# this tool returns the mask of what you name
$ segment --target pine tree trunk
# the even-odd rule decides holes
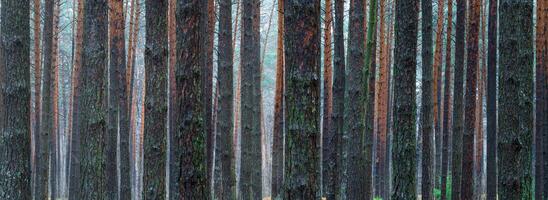
[[[37,187],[40,187],[36,183],[36,175],[37,167],[36,163],[37,161],[36,148],[39,148],[39,144],[36,142],[39,137],[40,130],[41,96],[42,62],[41,34],[42,15],[41,14],[41,0],[34,0],[33,15],[34,27],[33,31],[34,35],[34,73],[35,77],[34,82],[34,108],[32,117],[31,117],[34,123],[31,123],[32,134],[31,138],[33,142],[31,145],[34,145],[35,150],[33,151],[32,160],[32,175],[34,180],[32,181],[33,192],[37,191]]]
[[[422,199],[427,200],[434,199],[433,193],[435,172],[434,163],[434,132],[435,130],[433,126],[437,126],[434,120],[437,109],[438,103],[434,94],[437,94],[437,78],[432,78],[438,76],[433,74],[438,72],[439,65],[434,67],[432,63],[433,50],[432,41],[432,4],[431,0],[422,0],[421,6],[422,16],[422,46],[422,84],[421,99],[422,103],[420,113],[420,133],[422,136],[422,174],[421,189]],[[440,30],[437,31],[441,34]]]
[[[498,39],[497,30],[497,22],[498,0],[489,0],[488,38],[488,44],[487,83],[487,98],[486,102],[487,106],[487,124],[486,128],[487,132],[487,161],[486,166],[487,170],[486,175],[487,183],[487,200],[496,200],[497,192],[497,181],[497,161],[496,157],[497,133],[497,119],[496,115],[497,109],[497,46]]]
[[[50,139],[52,132],[52,126],[53,122],[52,113],[52,91],[51,93],[52,77],[51,75],[53,62],[52,60],[53,56],[52,48],[53,44],[53,24],[54,0],[48,0],[44,2],[44,20],[43,43],[44,63],[42,81],[43,85],[40,91],[41,103],[39,117],[39,134],[37,135],[36,146],[36,154],[37,158],[36,163],[36,183],[35,198],[40,199],[47,199],[49,196],[48,192],[49,184],[49,164],[50,160],[49,156],[50,146]]]
[[[145,65],[146,82],[145,111],[144,148],[144,163],[143,176],[144,188],[143,195],[145,199],[161,199],[165,198],[166,174],[166,166],[167,140],[166,136],[167,130],[166,123],[167,125],[168,77],[168,29],[167,22],[168,0],[146,0],[146,24],[148,24],[146,32]]]
[[[52,101],[51,103],[52,109],[52,114],[51,135],[49,139],[50,145],[49,143],[50,149],[49,153],[50,161],[50,167],[49,171],[50,181],[50,193],[51,199],[56,199],[58,185],[57,182],[58,175],[57,170],[57,161],[58,163],[57,154],[59,149],[57,144],[59,131],[58,127],[59,123],[58,101],[59,93],[59,69],[60,65],[59,48],[59,25],[60,3],[59,1],[54,1],[53,25],[52,52],[52,66],[51,73],[52,81],[50,85],[50,89]]]
[[[30,4],[28,0],[15,1],[1,0],[1,27],[0,34],[1,36],[3,60],[2,87],[1,91],[3,97],[3,101],[1,105],[3,108],[2,125],[1,130],[3,133],[0,139],[0,152],[10,152],[12,153],[0,155],[0,198],[5,199],[31,199],[31,173],[30,162],[31,158],[30,133],[30,98],[31,93],[30,88],[30,23]]]
[[[452,57],[452,47],[453,39],[452,35],[453,15],[453,1],[449,0],[447,4],[447,23],[446,46],[445,71],[444,96],[443,121],[443,133],[442,156],[442,162],[441,185],[441,200],[447,200],[447,185],[449,166],[449,139],[451,131],[450,130],[451,127],[450,122],[450,113],[451,106],[450,106],[452,99],[451,94],[452,78],[452,74],[453,65],[451,61]]]
[[[175,67],[176,90],[173,97],[176,112],[171,114],[175,116],[170,142],[171,154],[170,159],[170,199],[206,199],[210,198],[209,185],[207,181],[207,174],[206,131],[203,119],[205,115],[202,86],[203,88],[203,70],[207,61],[206,51],[207,27],[207,1],[200,1],[196,0],[190,1],[178,0],[176,8],[177,34],[177,63]]]
[[[271,193],[272,199],[277,199],[282,197],[283,172],[284,158],[283,154],[284,148],[284,98],[284,48],[283,44],[284,40],[284,29],[283,0],[278,0],[278,17],[277,19],[278,29],[277,33],[276,70],[275,103],[274,108],[274,120],[272,152],[272,180]]]
[[[464,90],[463,86],[464,76],[464,56],[465,48],[464,44],[465,42],[464,38],[466,19],[466,0],[457,0],[457,16],[456,29],[455,56],[454,93],[453,106],[454,104],[453,113],[453,118],[452,157],[452,167],[451,171],[452,177],[452,200],[461,200],[461,188],[462,166],[462,158],[463,154],[462,143],[464,123]]]
[[[320,83],[320,1],[297,0],[284,2],[285,42],[285,55],[286,73],[285,80],[287,92],[285,96],[285,100],[287,107],[286,136],[284,186],[284,199],[320,199],[320,193],[321,176],[320,165]]]
[[[370,140],[370,138],[365,138],[365,120],[366,90],[368,85],[364,79],[363,71],[368,69],[367,65],[364,65],[364,36],[362,32],[365,18],[363,6],[364,0],[352,0],[350,3],[349,25],[348,62],[348,77],[347,81],[348,85],[348,108],[345,121],[348,127],[347,132],[348,139],[344,147],[347,152],[347,170],[348,175],[347,198],[352,199],[365,199],[366,191],[366,179],[365,175],[366,163],[364,151],[368,150],[364,147],[366,140]]]
[[[540,1],[537,4],[537,35],[536,46],[537,50],[536,71],[536,120],[535,129],[537,135],[535,139],[536,140],[537,150],[542,152],[542,162],[538,168],[543,168],[543,173],[541,179],[543,179],[541,191],[544,193],[536,192],[541,195],[548,196],[547,192],[548,190],[548,174],[546,169],[548,169],[548,145],[543,143],[544,141],[548,141],[548,103],[547,105],[548,97],[548,63],[546,59],[548,58],[548,41],[546,37],[548,29],[548,2]],[[539,173],[534,176],[539,180]],[[537,156],[537,161],[540,159]]]
[[[375,187],[377,196],[383,197],[386,192],[384,187],[387,183],[385,178],[387,173],[387,167],[385,161],[387,156],[386,153],[387,147],[386,116],[387,100],[381,98],[387,97],[384,92],[386,92],[385,87],[383,90],[383,86],[386,86],[387,77],[386,71],[388,67],[386,63],[387,62],[386,53],[387,49],[385,47],[386,43],[385,20],[386,0],[379,0],[379,26],[378,31],[379,35],[379,55],[380,67],[381,67],[379,75],[379,83],[380,91],[377,103],[378,122],[378,129],[376,143],[376,159],[375,157],[376,165],[376,181]],[[377,30],[375,27],[374,30]]]
[[[204,107],[206,112],[204,122],[207,135],[206,137],[207,157],[207,178],[208,186],[211,187],[212,185],[214,146],[214,138],[215,138],[213,130],[214,125],[213,120],[213,111],[212,107],[213,101],[213,59],[214,37],[216,15],[215,12],[215,0],[207,0],[207,35],[206,44],[207,62],[204,68]]]
[[[441,166],[442,150],[442,138],[443,138],[441,129],[442,121],[441,115],[442,111],[442,96],[441,98],[442,90],[442,63],[443,49],[442,51],[443,43],[442,39],[444,31],[444,0],[438,0],[437,5],[437,25],[435,31],[436,33],[434,55],[433,72],[433,124],[434,122],[433,133],[434,143],[431,145],[435,145],[433,149],[433,167],[434,171],[432,176],[433,184],[433,188],[440,188]]]
[[[419,0],[411,0],[409,1],[397,1],[395,13],[396,17],[395,26],[395,53],[394,84],[394,114],[393,119],[394,123],[393,132],[393,149],[392,160],[397,161],[393,163],[393,182],[392,199],[416,199],[416,185],[417,179],[415,174],[415,170],[417,163],[415,157],[416,148],[415,133],[416,112],[415,97],[416,54],[417,50],[418,14]]]
[[[105,169],[106,161],[104,153],[105,148],[104,139],[106,135],[106,116],[107,112],[105,99],[107,80],[105,76],[107,67],[107,40],[108,36],[107,27],[107,0],[98,0],[96,1],[85,1],[84,9],[82,55],[82,66],[76,73],[77,83],[74,100],[73,126],[71,158],[71,176],[69,193],[70,195],[69,199],[102,199],[106,198],[106,184]]]
[[[242,0],[242,38],[241,45],[242,49],[241,54],[242,85],[241,89],[242,93],[241,128],[241,148],[242,152],[240,184],[240,196],[244,199],[262,199],[262,175],[261,171],[262,167],[261,149],[261,105],[261,90],[260,45],[260,32],[258,24],[260,19],[260,4],[258,0]]]
[[[498,155],[498,195],[504,199],[532,199],[532,183],[533,175],[531,170],[532,162],[533,110],[533,72],[534,50],[533,44],[534,40],[533,29],[533,0],[514,1],[502,0],[500,6],[500,60],[499,89],[498,136],[497,143]]]
[[[462,147],[463,151],[462,170],[462,178],[461,187],[462,193],[461,199],[472,199],[474,194],[474,137],[476,134],[476,130],[475,126],[477,115],[476,116],[477,99],[477,90],[479,59],[479,37],[481,1],[473,1],[469,6],[469,20],[467,25],[466,40],[467,57],[466,64],[466,86],[464,103],[465,109],[464,127],[463,142]]]
[[[234,111],[233,92],[233,62],[234,52],[232,48],[232,13],[231,0],[221,0],[219,3],[219,33],[218,72],[218,85],[220,93],[219,100],[219,107],[217,113],[218,117],[216,130],[220,136],[216,142],[220,149],[220,163],[222,186],[218,199],[236,199],[236,182],[235,159],[234,149],[232,140],[234,135],[233,122]]]

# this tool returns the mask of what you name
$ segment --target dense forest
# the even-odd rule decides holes
[[[548,0],[26,0],[0,0],[0,200],[83,199],[173,199],[257,200],[264,199],[309,200],[414,199],[491,200],[548,199]]]

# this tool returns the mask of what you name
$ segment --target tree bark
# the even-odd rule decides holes
[[[434,199],[433,190],[435,184],[434,179],[436,170],[433,168],[434,164],[434,132],[435,130],[433,126],[438,122],[433,120],[438,118],[433,115],[437,114],[437,109],[438,103],[434,94],[438,94],[437,85],[437,78],[432,78],[438,76],[433,74],[437,72],[439,66],[433,66],[432,61],[433,52],[432,39],[432,4],[431,0],[422,0],[421,4],[422,18],[422,24],[421,28],[422,36],[422,80],[421,87],[422,85],[421,99],[422,103],[420,113],[421,117],[420,126],[420,133],[422,136],[422,174],[421,189],[422,199],[427,200]],[[440,30],[437,32],[441,34]]]
[[[417,48],[418,16],[419,0],[411,0],[409,1],[396,1],[395,42],[395,50],[394,87],[395,91],[394,96],[394,106],[393,149],[392,160],[397,161],[393,163],[393,182],[392,199],[416,199],[416,177],[415,173],[416,163],[415,155],[416,149],[415,132],[416,112],[415,95],[416,56]]]
[[[146,24],[148,24],[146,31],[145,62],[146,83],[145,110],[144,149],[144,163],[143,176],[144,188],[143,195],[144,199],[161,199],[165,198],[166,175],[167,133],[167,126],[168,80],[168,26],[167,22],[168,0],[146,0]]]
[[[206,51],[207,29],[207,1],[191,0],[192,1],[178,0],[176,8],[177,34],[177,62],[175,68],[176,90],[171,99],[174,100],[175,108],[174,118],[175,122],[172,126],[170,153],[170,199],[206,199],[210,198],[209,185],[207,181],[207,175],[206,130],[204,126],[205,109],[203,99],[203,70],[207,61]]]
[[[487,97],[486,101],[487,107],[487,124],[486,128],[487,132],[487,161],[486,166],[487,170],[486,175],[487,183],[487,200],[496,200],[497,192],[497,184],[492,184],[497,182],[497,161],[496,157],[497,133],[497,117],[496,115],[497,109],[497,45],[498,38],[497,31],[497,23],[498,0],[489,0],[488,38],[488,44],[487,83]]]
[[[472,199],[474,194],[474,137],[477,133],[475,128],[476,118],[477,96],[479,57],[479,34],[481,1],[470,1],[469,10],[469,20],[467,25],[466,40],[467,55],[466,66],[466,83],[465,98],[464,102],[465,110],[463,141],[462,148],[463,152],[462,169],[462,180],[461,184],[462,194],[462,199]]]
[[[34,27],[33,31],[34,35],[34,73],[35,77],[34,82],[34,107],[32,119],[34,123],[31,123],[32,135],[31,138],[35,150],[33,150],[31,169],[34,180],[36,180],[37,165],[36,164],[37,160],[36,149],[39,148],[39,144],[36,142],[39,138],[40,129],[41,97],[41,90],[42,68],[42,58],[41,37],[42,32],[41,31],[42,18],[41,11],[41,0],[34,0],[33,15]],[[37,193],[36,192],[39,186],[36,184],[37,180],[32,182],[33,192]]]
[[[83,33],[82,52],[82,65],[80,70],[75,74],[78,80],[76,84],[74,101],[73,125],[71,161],[71,176],[69,194],[69,199],[102,199],[106,198],[106,184],[105,169],[106,161],[104,152],[105,148],[104,140],[106,132],[106,116],[107,112],[105,99],[107,80],[105,76],[107,67],[107,38],[108,34],[107,9],[107,0],[97,0],[95,1],[85,1],[83,17]]]
[[[277,32],[276,69],[275,103],[274,108],[274,119],[272,153],[272,178],[271,195],[273,199],[278,199],[282,197],[283,172],[284,158],[283,154],[284,148],[284,106],[284,48],[283,44],[284,40],[284,16],[283,11],[284,7],[283,0],[278,0],[278,16],[277,20],[278,30]]]
[[[445,73],[444,93],[443,124],[443,133],[442,156],[442,162],[441,185],[441,200],[447,200],[447,182],[449,167],[449,139],[451,131],[450,121],[451,107],[452,95],[451,89],[452,83],[452,75],[453,65],[451,61],[452,57],[452,47],[453,39],[452,35],[453,15],[453,1],[449,0],[447,4],[447,21],[446,44]]]
[[[213,128],[214,128],[213,115],[213,107],[212,109],[213,101],[213,56],[215,23],[216,19],[215,8],[215,0],[207,0],[207,35],[206,44],[207,62],[204,68],[204,106],[206,112],[205,121],[204,120],[207,136],[206,140],[207,154],[207,178],[208,186],[211,187],[212,185],[213,165],[214,153],[214,140],[215,138]]]
[[[320,39],[320,0],[296,0],[284,2],[284,22],[286,74],[285,79],[287,91],[285,98],[287,113],[286,128],[287,132],[286,136],[284,186],[284,199],[320,199],[320,143],[321,139],[320,134]]]
[[[455,55],[454,96],[453,103],[454,107],[453,112],[453,121],[452,162],[452,200],[461,200],[461,187],[462,165],[462,158],[463,154],[462,143],[464,123],[464,94],[463,90],[464,72],[464,56],[465,48],[464,44],[465,42],[464,38],[466,19],[466,0],[457,0],[457,15],[456,30]]]
[[[242,0],[242,38],[241,45],[242,49],[241,54],[242,85],[241,89],[242,93],[241,128],[241,148],[242,152],[241,163],[240,188],[240,196],[244,199],[262,199],[262,161],[261,155],[262,150],[261,145],[261,85],[260,48],[260,32],[258,24],[260,20],[260,2],[257,0]]]
[[[220,136],[220,140],[216,142],[216,145],[220,145],[221,161],[220,165],[222,178],[222,186],[220,194],[217,198],[220,199],[236,199],[236,182],[235,159],[234,149],[232,140],[234,135],[233,124],[233,104],[233,61],[234,53],[232,47],[232,9],[231,0],[221,0],[219,3],[219,40],[218,65],[219,69],[218,74],[218,85],[220,93],[219,100],[219,109],[217,112],[218,117],[217,124],[217,131]]]
[[[434,143],[431,145],[435,145],[433,149],[433,166],[434,170],[433,175],[433,188],[440,188],[441,167],[442,151],[442,140],[443,136],[441,128],[442,122],[441,114],[442,112],[442,96],[441,98],[442,90],[442,71],[443,41],[442,41],[444,30],[444,0],[438,0],[437,5],[437,25],[435,30],[436,34],[434,52],[433,75],[433,124],[434,122],[433,133]]]
[[[546,170],[548,167],[548,146],[542,142],[548,141],[548,103],[547,105],[548,97],[548,61],[547,63],[548,55],[548,41],[546,37],[548,29],[548,2],[541,1],[537,3],[537,35],[536,46],[537,50],[536,59],[536,112],[535,116],[536,122],[535,126],[536,134],[535,140],[536,150],[542,152],[542,163],[535,167],[543,168],[542,181],[542,188],[543,193],[537,192],[540,195],[548,196],[547,192],[548,190],[548,174]],[[539,174],[535,174],[536,179],[539,179]],[[536,157],[538,162],[540,158]]]
[[[498,157],[498,195],[504,199],[532,199],[532,159],[533,113],[533,73],[534,49],[533,44],[534,40],[533,33],[533,0],[512,1],[502,0],[500,6],[500,61],[499,88],[498,137],[497,141]]]
[[[3,101],[1,105],[3,108],[2,136],[0,138],[0,152],[10,152],[12,153],[0,155],[0,198],[5,199],[31,199],[31,172],[30,163],[31,157],[30,134],[30,97],[31,93],[30,88],[30,26],[29,22],[30,4],[28,0],[17,1],[1,0],[1,36],[3,60],[2,87],[1,91],[3,97]]]

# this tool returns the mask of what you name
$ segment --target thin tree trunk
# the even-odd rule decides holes
[[[466,0],[457,0],[457,18],[456,27],[455,58],[454,93],[453,106],[454,104],[453,113],[453,122],[452,161],[452,170],[451,168],[452,176],[452,200],[461,200],[461,188],[462,166],[462,158],[463,154],[462,143],[464,123],[464,90],[463,86],[464,78],[464,56],[465,48],[464,44],[465,42],[464,38],[466,19]]]
[[[34,0],[33,14],[34,28],[33,30],[34,34],[34,73],[35,77],[34,82],[34,109],[33,116],[31,117],[34,122],[34,128],[31,123],[32,134],[31,138],[33,142],[34,148],[32,152],[35,155],[32,155],[32,167],[33,183],[32,181],[34,194],[40,186],[36,185],[37,158],[37,148],[39,148],[39,143],[36,141],[39,139],[40,129],[40,124],[41,102],[42,97],[41,96],[42,63],[41,34],[41,23],[42,19],[41,14],[41,0]]]
[[[58,98],[59,96],[59,69],[60,65],[59,48],[59,25],[60,3],[59,1],[54,1],[53,23],[52,54],[52,68],[51,70],[52,82],[50,86],[50,89],[52,101],[52,114],[51,134],[49,142],[50,150],[49,152],[50,156],[50,167],[49,171],[51,190],[50,196],[53,200],[57,198],[57,191],[58,185],[57,180],[58,176],[57,169],[57,163],[58,161],[57,156],[58,148],[59,120]]]
[[[71,160],[71,171],[75,171],[71,176],[69,194],[69,199],[102,199],[106,198],[106,184],[105,169],[106,161],[103,153],[105,149],[105,145],[103,139],[106,133],[106,121],[105,117],[107,113],[105,97],[106,91],[107,80],[105,76],[107,67],[107,48],[108,28],[107,15],[107,0],[98,0],[96,1],[85,1],[84,9],[83,32],[82,55],[82,66],[75,75],[78,79],[74,99],[73,128]]]
[[[488,70],[487,79],[487,98],[486,102],[487,106],[487,160],[486,166],[487,170],[487,200],[496,200],[497,192],[497,181],[497,171],[496,151],[497,139],[497,119],[496,114],[497,110],[496,106],[497,96],[497,43],[498,39],[497,30],[497,22],[498,0],[489,0],[488,44],[488,61],[487,66]],[[539,3],[539,8],[542,6]]]
[[[533,109],[533,65],[534,57],[533,12],[534,4],[532,0],[511,1],[507,0],[502,0],[500,10],[500,61],[499,88],[498,137],[497,141],[498,155],[498,195],[505,199],[532,199],[532,184],[533,174],[531,170],[532,164]]]
[[[376,185],[376,195],[383,197],[386,192],[384,187],[387,183],[385,181],[386,172],[387,167],[385,162],[386,158],[387,137],[386,126],[386,114],[387,103],[386,99],[381,98],[387,97],[384,92],[386,92],[386,88],[382,89],[383,86],[386,86],[387,77],[386,76],[387,65],[386,62],[386,53],[387,49],[385,47],[386,43],[385,20],[386,0],[379,0],[379,26],[378,30],[379,34],[379,62],[381,68],[379,75],[379,87],[380,91],[379,96],[377,100],[378,104],[377,107],[378,125],[378,129],[376,143],[376,159],[375,157],[376,165]]]
[[[204,68],[204,107],[206,112],[204,122],[207,135],[206,137],[207,157],[207,181],[210,188],[212,185],[213,166],[214,152],[214,138],[215,138],[213,130],[214,125],[213,120],[213,111],[212,107],[213,99],[213,57],[214,39],[215,23],[216,19],[215,8],[215,0],[207,0],[207,11],[208,15],[207,22],[207,37],[206,41],[207,51],[207,62]]]
[[[234,135],[233,122],[234,117],[233,84],[233,62],[234,52],[232,48],[232,13],[231,0],[221,0],[219,3],[219,40],[218,65],[219,69],[218,74],[218,85],[220,93],[219,100],[219,109],[217,112],[218,117],[217,124],[217,130],[220,140],[216,141],[216,145],[219,145],[221,155],[220,164],[222,179],[222,187],[218,199],[236,199],[236,184],[235,157],[233,144],[232,140]]]
[[[286,157],[284,179],[284,199],[320,199],[320,177],[321,173],[320,168],[320,110],[320,10],[320,0],[297,0],[284,2],[285,48],[286,73],[285,80],[287,91],[285,98],[287,112],[286,131],[287,129],[285,153]]]
[[[277,34],[276,67],[276,80],[274,114],[274,120],[272,152],[272,178],[271,195],[273,199],[281,198],[282,196],[283,173],[284,159],[283,153],[284,149],[284,77],[284,48],[283,44],[284,40],[284,29],[283,0],[278,0],[278,16],[277,20],[278,28]]]
[[[463,151],[462,170],[462,180],[461,184],[462,194],[461,199],[472,199],[474,194],[474,177],[473,173],[474,163],[474,136],[476,135],[476,131],[475,125],[477,117],[476,113],[477,101],[477,86],[478,78],[479,56],[479,37],[481,1],[473,1],[469,6],[469,20],[467,25],[466,40],[467,55],[466,66],[466,86],[464,104],[465,110],[463,142],[462,147]]]
[[[486,37],[485,32],[486,24],[485,20],[486,18],[484,6],[486,1],[482,0],[480,19],[481,18],[480,32],[482,40],[481,41],[481,50],[479,50],[479,59],[481,60],[481,64],[478,65],[478,80],[477,87],[476,110],[476,119],[475,126],[476,132],[475,137],[474,170],[474,190],[475,198],[478,199],[482,197],[483,193],[482,183],[483,181],[483,165],[484,167],[483,158],[483,140],[484,136],[483,129],[483,98],[485,89],[486,65],[485,61],[486,55],[485,56],[486,48]]]
[[[537,34],[536,47],[537,49],[536,60],[536,117],[535,115],[536,122],[535,126],[536,134],[535,140],[536,150],[542,152],[542,158],[537,157],[537,164],[541,158],[542,162],[535,166],[543,169],[543,174],[535,174],[536,179],[539,179],[539,176],[542,176],[542,187],[537,190],[537,194],[547,196],[548,186],[548,174],[546,170],[548,167],[548,145],[543,143],[544,141],[548,141],[548,103],[547,105],[548,97],[548,63],[546,59],[548,59],[548,41],[546,37],[548,29],[548,2],[540,1],[537,4]]]
[[[392,160],[396,161],[393,165],[393,180],[392,199],[416,199],[416,180],[415,170],[417,163],[415,157],[416,148],[415,135],[416,109],[415,100],[415,86],[417,41],[419,0],[412,0],[410,1],[397,1],[395,13],[396,14],[395,29],[395,53],[394,86],[394,128],[393,149]]]
[[[144,163],[143,176],[144,186],[143,197],[146,199],[161,199],[165,198],[166,174],[166,168],[167,140],[166,136],[167,130],[167,126],[168,80],[168,24],[167,20],[168,4],[168,0],[146,0],[146,20],[148,25],[146,31],[145,67],[146,81],[145,111],[144,148]]]
[[[447,4],[447,21],[446,44],[445,71],[444,96],[443,121],[443,133],[442,156],[442,162],[441,185],[441,200],[447,200],[447,183],[449,167],[449,148],[450,126],[450,118],[451,100],[452,72],[453,66],[451,61],[452,57],[452,47],[453,39],[452,35],[453,15],[453,1],[449,0]]]
[[[422,174],[421,189],[422,199],[427,200],[434,199],[433,192],[434,184],[435,186],[434,178],[437,171],[434,167],[434,134],[435,130],[433,126],[437,126],[435,122],[437,111],[438,102],[434,96],[438,93],[437,86],[437,74],[438,66],[433,66],[432,63],[433,50],[432,41],[432,4],[431,0],[422,0],[421,4],[422,18],[422,54],[422,85],[421,99],[422,103],[420,113],[420,133],[422,136]],[[441,29],[438,29],[438,33],[441,33]],[[437,50],[441,52],[441,48]]]
[[[30,5],[29,0],[14,1],[2,0],[1,3],[1,30],[2,54],[4,55],[2,77],[2,91],[3,101],[1,105],[3,108],[3,120],[1,130],[3,133],[0,139],[0,152],[12,152],[8,154],[5,153],[0,156],[0,198],[5,199],[31,199],[31,172],[30,163],[31,157],[30,134],[30,100],[31,96],[30,83],[30,72],[29,68],[30,64]]]
[[[442,150],[442,138],[443,138],[441,129],[442,121],[441,115],[442,111],[442,100],[441,96],[442,88],[442,67],[443,45],[444,21],[444,10],[445,12],[444,0],[438,0],[437,5],[437,25],[435,30],[436,34],[434,52],[433,75],[433,121],[434,125],[433,130],[433,146],[433,164],[434,170],[432,178],[433,182],[433,188],[440,188],[441,166]]]
[[[173,97],[176,112],[172,113],[175,118],[175,123],[170,127],[177,127],[172,129],[170,150],[171,154],[170,159],[170,199],[205,199],[210,198],[209,185],[207,181],[207,166],[206,139],[207,135],[203,120],[205,114],[202,89],[203,85],[203,69],[207,63],[206,47],[207,31],[207,1],[199,1],[197,0],[189,1],[177,0],[176,16],[177,26],[177,61],[175,74],[176,82],[176,92]]]

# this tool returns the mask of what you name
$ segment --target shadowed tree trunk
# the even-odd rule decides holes
[[[37,167],[36,163],[37,161],[36,149],[39,148],[39,144],[36,142],[39,138],[40,129],[41,97],[41,90],[42,68],[42,59],[41,36],[41,24],[42,20],[41,13],[41,0],[34,0],[33,15],[34,27],[33,31],[34,35],[34,73],[35,77],[34,82],[34,105],[33,116],[31,117],[34,122],[34,124],[31,123],[32,134],[31,139],[33,141],[31,145],[34,145],[34,149],[33,151],[31,168],[32,172],[33,180],[32,184],[33,190],[36,193],[40,186],[37,185],[36,175]]]
[[[548,129],[548,122],[547,114],[548,110],[547,97],[548,86],[547,84],[548,64],[546,61],[548,41],[546,39],[546,33],[548,25],[546,17],[548,17],[548,10],[547,3],[543,1],[537,2],[537,35],[536,46],[537,50],[536,59],[536,80],[535,84],[536,88],[536,100],[535,104],[536,108],[535,117],[535,175],[535,199],[542,199],[543,195],[546,195],[546,190],[544,181],[546,181],[545,176],[546,170],[545,163],[547,158],[544,156],[546,149],[544,142]]]
[[[167,128],[168,74],[168,29],[167,25],[168,0],[146,0],[146,22],[147,26],[146,33],[145,59],[146,87],[145,106],[144,153],[144,161],[143,178],[144,186],[143,197],[146,199],[161,199],[165,198],[166,175],[167,132]]]
[[[501,0],[500,9],[500,60],[499,89],[498,136],[497,140],[498,158],[498,195],[504,199],[532,199],[532,183],[533,175],[531,170],[532,164],[533,109],[533,63],[534,59],[533,10],[533,0]]]
[[[487,107],[487,124],[486,128],[487,132],[487,161],[486,166],[487,170],[486,175],[487,183],[487,200],[496,200],[497,192],[497,181],[497,162],[496,158],[497,132],[497,120],[496,113],[497,107],[496,103],[497,99],[497,44],[498,40],[497,29],[497,18],[498,0],[489,0],[488,38],[488,44],[487,83],[487,97],[486,101]],[[542,6],[539,3],[539,8]]]
[[[49,183],[51,185],[50,190],[50,195],[51,199],[57,199],[57,190],[58,186],[57,181],[58,176],[57,169],[57,154],[59,149],[57,144],[58,140],[59,128],[59,111],[58,107],[59,87],[59,69],[60,65],[59,48],[59,34],[60,32],[59,27],[60,1],[54,1],[53,25],[52,50],[52,68],[50,73],[52,78],[50,86],[50,91],[52,100],[51,104],[52,108],[51,114],[52,118],[51,131],[51,135],[49,139],[50,144],[48,145],[51,147],[49,152],[50,162],[49,174],[50,178]]]
[[[5,199],[31,199],[31,173],[30,162],[31,158],[30,133],[30,72],[29,68],[30,62],[30,25],[29,21],[30,5],[29,0],[14,1],[6,0],[1,0],[1,28],[0,32],[2,45],[3,63],[1,90],[3,98],[1,104],[3,111],[1,132],[4,132],[0,138],[0,152],[12,152],[8,154],[5,153],[0,156],[0,198]]]
[[[436,32],[435,43],[433,67],[433,82],[432,86],[433,90],[433,121],[434,125],[433,130],[433,137],[434,139],[432,144],[433,145],[433,157],[432,155],[433,163],[433,167],[434,171],[432,177],[433,183],[433,188],[440,188],[441,167],[442,151],[442,133],[441,126],[443,122],[441,117],[442,111],[442,96],[441,98],[442,90],[442,60],[443,52],[442,48],[443,46],[444,21],[444,0],[438,0],[437,5],[437,25],[435,31]]]
[[[175,68],[176,90],[171,99],[174,100],[175,107],[174,120],[170,142],[171,154],[170,159],[170,199],[206,199],[210,198],[209,185],[207,181],[207,174],[206,131],[203,119],[205,115],[202,86],[203,88],[203,70],[207,61],[206,51],[207,29],[207,1],[191,0],[192,1],[178,0],[176,5],[177,37],[177,62]]]
[[[216,19],[215,8],[215,0],[207,0],[207,35],[206,44],[207,62],[204,68],[204,108],[206,112],[204,122],[207,135],[206,137],[207,157],[207,178],[208,186],[211,187],[212,185],[213,165],[214,153],[214,132],[213,111],[212,107],[213,103],[213,57],[214,39],[215,23]]]
[[[37,158],[36,163],[36,183],[35,198],[40,199],[47,199],[49,196],[48,192],[49,184],[49,165],[50,159],[49,155],[50,147],[50,138],[52,134],[52,126],[53,122],[52,107],[53,103],[52,98],[52,82],[53,48],[52,50],[53,42],[53,26],[54,4],[54,0],[46,0],[44,3],[44,20],[43,43],[44,63],[42,81],[43,85],[41,89],[39,89],[41,101],[39,117],[39,134],[37,135],[36,146],[36,154]]]
[[[422,18],[422,31],[422,54],[422,89],[421,96],[422,104],[420,112],[420,128],[422,139],[422,174],[421,189],[422,199],[427,200],[434,199],[433,192],[434,184],[434,178],[436,170],[434,167],[434,129],[433,125],[437,127],[437,121],[434,121],[434,115],[437,114],[437,109],[438,103],[434,94],[438,94],[437,85],[437,78],[433,78],[435,71],[432,69],[439,70],[439,65],[433,68],[432,59],[433,54],[432,39],[432,0],[422,0],[421,4]],[[440,29],[437,33],[441,33]]]
[[[285,99],[287,112],[286,128],[287,132],[286,136],[284,186],[284,199],[320,199],[320,193],[321,176],[320,165],[320,92],[320,0],[297,0],[284,2],[284,28],[286,76],[285,75],[286,91]]]
[[[451,109],[450,105],[451,100],[452,72],[453,66],[451,61],[452,57],[452,47],[453,39],[452,35],[453,15],[453,1],[449,0],[447,4],[448,15],[447,16],[447,29],[446,40],[445,75],[444,92],[443,127],[442,162],[441,185],[441,200],[447,200],[447,183],[449,167],[449,146],[450,129],[451,127],[449,118],[451,113],[450,110]]]
[[[453,117],[452,126],[453,130],[452,145],[452,167],[451,171],[452,181],[452,200],[461,200],[461,187],[462,165],[462,144],[464,120],[464,94],[463,90],[464,72],[464,56],[465,48],[464,44],[465,42],[464,38],[466,19],[466,0],[457,0],[457,18],[456,27],[455,58],[454,81]]]
[[[276,80],[274,114],[274,121],[272,155],[272,178],[271,195],[273,199],[280,198],[282,197],[283,171],[284,159],[283,155],[284,147],[284,85],[284,48],[283,44],[284,38],[284,29],[283,0],[278,0],[278,16],[277,20],[278,26],[277,36],[276,67]]]
[[[366,94],[367,85],[364,79],[363,70],[368,70],[367,65],[364,65],[364,35],[362,31],[365,25],[364,21],[365,17],[363,8],[364,0],[350,0],[349,22],[348,65],[348,77],[347,82],[348,88],[347,92],[348,98],[348,108],[345,120],[347,129],[348,140],[345,142],[347,154],[347,172],[348,174],[347,199],[365,199],[366,191],[366,182],[365,171],[366,167],[365,158],[365,151],[372,151],[365,149],[365,140],[369,140],[372,138],[365,138],[365,116]]]
[[[220,148],[221,157],[220,166],[222,178],[222,186],[220,194],[217,198],[222,199],[236,199],[236,182],[235,159],[234,149],[232,140],[234,135],[233,124],[233,103],[233,75],[232,22],[232,13],[231,0],[221,0],[219,3],[219,32],[218,73],[218,84],[220,93],[219,100],[219,109],[217,112],[218,117],[217,124],[217,131],[219,135],[219,139],[216,143]]]
[[[466,35],[466,47],[467,51],[466,62],[466,70],[465,97],[464,101],[465,111],[463,141],[462,148],[463,152],[462,169],[462,180],[461,185],[462,193],[461,199],[472,199],[474,194],[474,137],[478,131],[475,127],[476,119],[477,96],[479,57],[479,37],[481,1],[477,0],[478,1],[470,1],[469,9],[470,9]]]
[[[107,40],[108,36],[107,7],[107,0],[97,0],[95,1],[85,1],[83,17],[82,65],[76,75],[78,80],[76,84],[74,102],[72,145],[71,156],[71,176],[69,192],[69,199],[102,199],[106,198],[106,179],[105,174],[106,161],[105,156],[106,116],[107,112],[105,99],[107,80],[105,76],[107,67]]]
[[[416,95],[415,88],[417,40],[418,24],[419,0],[412,0],[408,1],[396,1],[395,20],[395,48],[394,89],[394,114],[393,118],[394,124],[393,131],[393,149],[392,160],[397,161],[393,163],[393,180],[392,199],[416,199],[416,184],[417,180],[415,170],[417,163],[415,158],[416,146],[415,136],[416,108],[416,104],[414,100]]]

